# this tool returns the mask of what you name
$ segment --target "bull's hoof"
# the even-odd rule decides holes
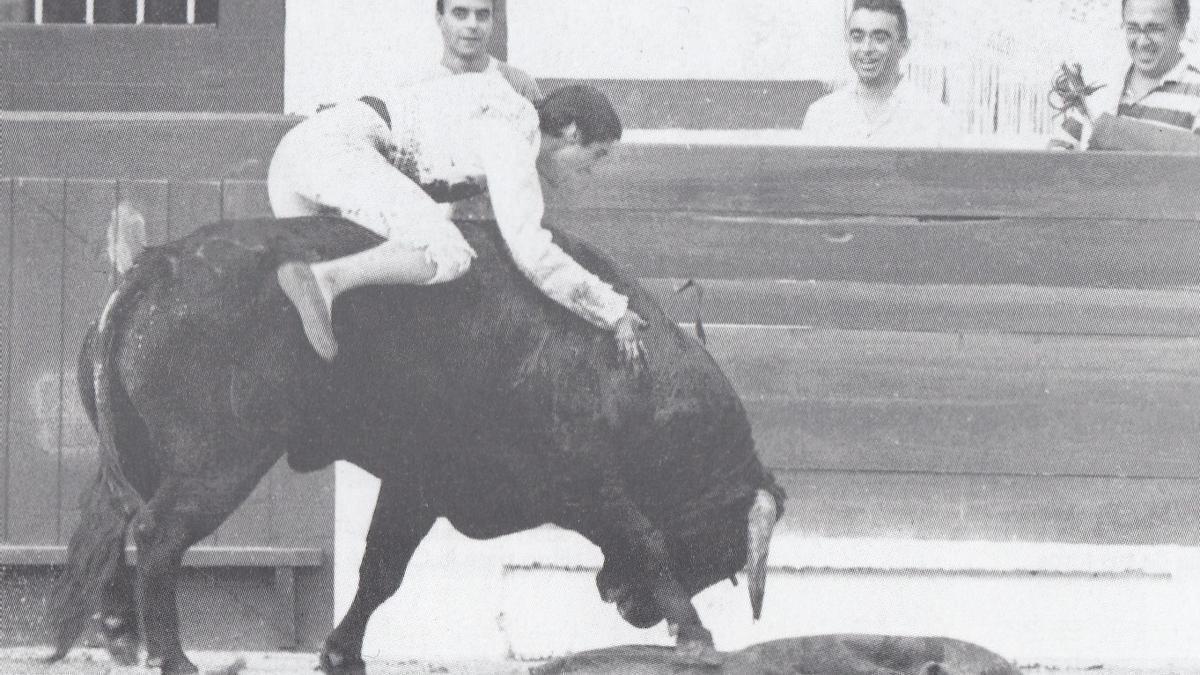
[[[139,654],[139,636],[136,629],[136,621],[131,622],[115,615],[110,615],[101,621],[101,634],[106,648],[114,662],[122,666],[132,666],[138,664]]]
[[[162,675],[195,675],[200,672],[198,668],[185,657],[166,659],[158,657],[152,657],[147,659],[147,666],[152,669],[159,668]]]
[[[366,675],[365,662],[358,656],[348,656],[327,648],[320,653],[318,670],[329,675]]]
[[[127,634],[105,639],[105,646],[112,660],[118,665],[127,667],[137,665],[139,656],[139,644],[136,636]]]
[[[685,666],[690,668],[715,669],[721,668],[725,662],[725,657],[710,644],[705,644],[698,642],[680,643],[675,649],[672,660],[677,666]]]

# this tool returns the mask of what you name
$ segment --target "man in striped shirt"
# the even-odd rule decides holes
[[[1194,49],[1185,48],[1184,36],[1190,13],[1189,0],[1122,0],[1122,24],[1131,63],[1113,79],[1098,83],[1105,85],[1087,98],[1087,111],[1093,120],[1104,113],[1194,132],[1200,131],[1200,62]],[[1050,144],[1052,148],[1074,149],[1087,148],[1092,132],[1091,121],[1072,110],[1060,119]]]

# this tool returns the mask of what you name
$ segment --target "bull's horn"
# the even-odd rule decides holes
[[[754,619],[758,620],[761,614],[765,589],[768,552],[773,531],[777,518],[778,508],[774,498],[767,490],[759,489],[756,494],[755,500],[748,514],[747,566],[748,590]]]

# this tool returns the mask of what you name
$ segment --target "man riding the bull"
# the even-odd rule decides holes
[[[355,255],[312,263],[288,262],[278,269],[278,282],[299,313],[309,342],[321,357],[331,361],[338,353],[330,316],[333,302],[341,292],[371,284],[438,284],[463,276],[475,254],[442,205],[489,190],[498,228],[514,261],[529,280],[547,296],[595,326],[612,331],[625,361],[636,364],[641,353],[636,330],[644,323],[621,294],[580,265],[553,242],[550,232],[541,226],[544,209],[539,173],[552,187],[591,170],[621,137],[621,123],[607,98],[595,88],[573,85],[556,90],[535,106],[499,78],[484,74],[466,74],[423,82],[400,89],[385,100],[369,97],[328,108],[291,129],[279,144],[267,175],[271,208],[278,218],[334,212],[386,238],[385,242]]]

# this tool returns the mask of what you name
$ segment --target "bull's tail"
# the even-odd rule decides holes
[[[55,650],[49,660],[55,661],[64,657],[86,627],[89,616],[95,611],[106,588],[112,584],[124,559],[125,534],[129,524],[143,504],[143,500],[124,473],[117,441],[113,399],[121,385],[115,371],[121,328],[147,281],[158,274],[163,260],[155,256],[144,256],[133,266],[109,299],[96,329],[91,347],[97,433],[99,442],[99,469],[96,478],[81,499],[81,520],[70,540],[65,568],[57,581],[49,607],[49,621],[54,632]]]

